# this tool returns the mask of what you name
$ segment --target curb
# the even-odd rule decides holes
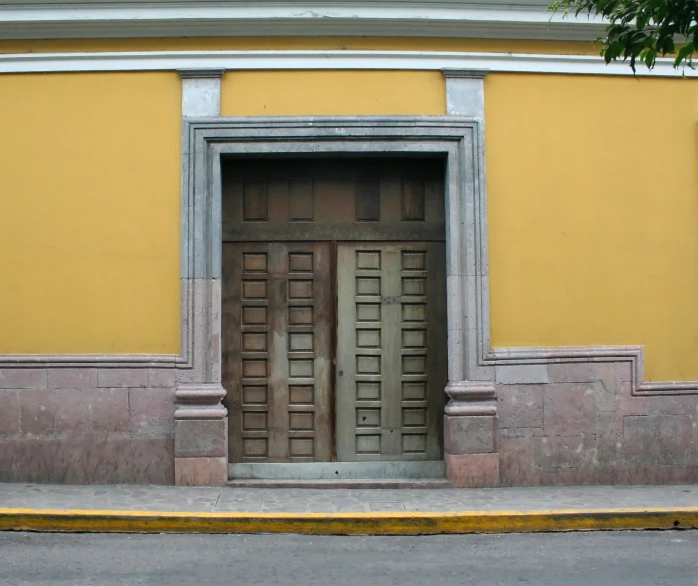
[[[563,510],[530,511],[377,513],[267,513],[165,512],[145,511],[0,509],[0,530],[9,531],[123,533],[234,533],[245,534],[282,533],[328,535],[403,535],[548,532],[566,531],[698,529],[698,507],[687,508]]]

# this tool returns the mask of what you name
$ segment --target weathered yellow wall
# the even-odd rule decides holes
[[[493,346],[645,344],[648,380],[698,379],[698,183],[698,81],[574,76],[491,74],[485,80]],[[0,290],[0,353],[176,353],[179,348],[179,267],[180,81],[175,73],[0,75],[0,122],[4,139],[0,144],[0,261],[5,275]],[[224,115],[444,114],[446,89],[439,72],[284,72],[231,72],[224,77],[222,105]]]
[[[227,73],[222,82],[221,113],[226,116],[256,115],[261,116],[302,115],[370,115],[445,114],[445,85],[442,73],[429,71],[250,71]]]
[[[176,353],[179,349],[179,235],[181,120],[181,88],[177,73],[0,75],[0,263],[3,273],[0,289],[0,353]]]
[[[490,74],[485,81],[491,275],[492,339],[494,346],[644,344],[646,349],[646,378],[650,380],[698,379],[698,112],[698,81],[570,76]]]

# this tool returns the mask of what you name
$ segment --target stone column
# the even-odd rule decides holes
[[[187,323],[187,331],[183,333],[182,345],[188,344],[191,335],[191,346],[188,350],[188,363],[180,370],[175,395],[175,484],[193,486],[221,486],[228,480],[228,429],[227,410],[221,403],[226,393],[221,384],[221,359],[220,336],[221,321],[220,276],[220,259],[211,251],[204,255],[182,248],[182,274],[183,314]],[[179,72],[182,79],[182,119],[193,118],[219,117],[222,70],[183,70]],[[190,202],[188,193],[184,187],[183,200],[183,230],[192,229],[195,233],[195,247],[207,251],[206,240],[213,238],[210,226],[188,211],[199,199],[219,196],[205,192],[196,193]],[[183,137],[183,173],[187,173],[188,145]]]
[[[449,295],[448,311],[449,333],[449,383],[445,390],[450,400],[445,408],[444,425],[444,446],[447,477],[454,487],[493,487],[499,485],[499,457],[497,447],[498,434],[494,377],[494,369],[481,366],[477,361],[478,340],[488,313],[478,301],[478,280],[487,280],[486,242],[480,259],[472,249],[474,238],[467,231],[474,228],[465,220],[477,210],[467,207],[473,203],[464,201],[450,209],[459,215],[459,221],[450,222],[450,254],[448,263]],[[448,115],[468,118],[477,124],[477,139],[484,149],[484,79],[487,72],[479,70],[444,70]],[[485,175],[484,168],[479,171],[484,186]]]

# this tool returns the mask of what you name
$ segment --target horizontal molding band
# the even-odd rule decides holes
[[[40,354],[22,355],[18,353],[8,355],[0,355],[0,369],[9,368],[151,368],[173,368],[185,364],[185,360],[181,356],[172,354],[159,355],[155,354]]]
[[[553,364],[586,363],[629,363],[632,377],[631,384],[631,393],[637,396],[698,394],[698,381],[666,381],[648,382],[644,380],[644,346],[582,346],[580,347],[550,347],[495,348],[489,351],[482,360],[482,366],[544,365]]]
[[[0,55],[0,73],[102,72],[119,71],[167,71],[197,69],[210,69],[231,71],[258,70],[441,70],[447,69],[486,70],[493,72],[537,73],[587,75],[633,75],[628,63],[612,63],[607,66],[599,56],[491,53],[384,51],[367,51],[277,50],[273,51],[177,51],[66,53],[29,53]],[[637,76],[666,77],[698,77],[698,70],[674,70],[671,59],[658,59],[655,68],[651,71],[638,67]]]
[[[664,381],[650,382],[644,381],[644,348],[640,346],[582,346],[578,347],[532,347],[491,349],[481,361],[483,366],[541,365],[554,364],[585,363],[629,363],[632,375],[631,386],[632,394],[639,396],[662,395],[682,395],[698,393],[698,381]],[[106,355],[40,355],[0,355],[0,370],[10,368],[179,368],[190,367],[181,356],[173,355],[126,354]]]
[[[547,3],[534,0],[507,3],[483,0],[477,3],[462,0],[426,1],[391,1],[353,2],[345,0],[335,2],[299,1],[272,2],[244,1],[214,2],[199,1],[169,2],[155,0],[151,2],[103,2],[91,4],[83,2],[35,4],[18,2],[0,7],[0,39],[117,38],[223,36],[396,36],[562,40],[592,40],[604,33],[603,21],[597,17],[565,17],[547,12]]]

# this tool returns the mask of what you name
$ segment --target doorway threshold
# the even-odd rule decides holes
[[[338,489],[421,489],[450,488],[450,482],[444,478],[435,478],[431,479],[365,479],[341,480],[229,480],[226,486],[242,488],[279,488]]]
[[[440,488],[450,486],[445,476],[445,461],[381,461],[379,462],[315,462],[293,463],[238,463],[229,465],[229,485],[234,486],[277,488]]]

